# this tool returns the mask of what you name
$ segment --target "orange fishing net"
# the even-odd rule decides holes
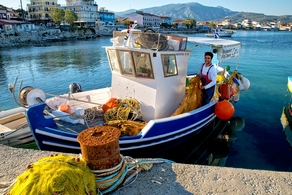
[[[202,102],[202,93],[200,88],[199,87],[201,82],[199,77],[194,77],[190,79],[190,84],[187,90],[184,98],[182,102],[175,112],[171,115],[174,116],[187,112],[188,112],[197,108],[201,106]]]

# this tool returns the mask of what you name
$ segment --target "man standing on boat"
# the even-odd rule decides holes
[[[212,98],[214,94],[216,82],[216,76],[217,74],[216,69],[212,63],[213,53],[211,52],[205,52],[204,59],[205,63],[202,64],[200,68],[198,76],[201,78],[202,85],[200,85],[203,95],[202,102],[202,106],[209,103]]]

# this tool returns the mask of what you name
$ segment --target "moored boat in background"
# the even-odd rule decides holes
[[[215,37],[217,33],[218,35],[219,36],[215,38],[224,37],[232,37],[236,32],[233,30],[224,30],[226,29],[222,30],[216,29],[209,33],[206,33],[206,37]]]
[[[25,112],[25,108],[21,107],[17,108],[6,111],[1,111],[0,114],[0,144],[2,144],[15,147],[23,144],[27,144],[35,141],[34,140],[26,119]]]
[[[286,137],[286,139],[292,147],[292,102],[291,104],[292,96],[292,76],[289,76],[288,79],[287,87],[287,91],[286,98],[288,98],[288,100],[285,100],[284,106],[282,110],[282,114],[280,120],[283,127],[283,131]]]

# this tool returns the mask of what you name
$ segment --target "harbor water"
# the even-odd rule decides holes
[[[240,94],[240,101],[235,104],[235,116],[242,116],[245,120],[245,128],[241,131],[237,132],[237,138],[230,149],[228,158],[225,166],[231,167],[280,171],[292,171],[292,150],[290,146],[287,142],[280,122],[280,118],[283,106],[286,99],[287,87],[287,77],[292,75],[291,63],[292,49],[291,51],[292,36],[292,32],[250,31],[237,31],[236,35],[229,39],[240,41],[242,44],[241,54],[238,60],[222,63],[223,67],[230,65],[232,71],[238,65],[238,70],[244,77],[248,78],[251,84],[250,88]],[[21,80],[24,86],[32,86],[36,88],[40,88],[49,94],[60,94],[68,92],[70,83],[76,82],[81,84],[83,90],[87,90],[110,86],[111,73],[109,68],[105,51],[102,47],[111,45],[108,37],[100,37],[93,39],[81,40],[62,42],[55,42],[45,46],[37,47],[33,46],[5,48],[0,48],[0,110],[8,110],[17,106],[12,97],[8,88],[8,84],[13,84],[17,76],[18,78],[17,92]],[[189,61],[189,73],[196,73],[203,60],[203,52],[195,52],[198,50],[204,50],[204,48],[200,48],[195,45],[189,44],[188,48],[193,50],[192,55]],[[188,36],[205,36],[202,34],[194,34]]]

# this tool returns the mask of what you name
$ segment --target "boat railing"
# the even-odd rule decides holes
[[[165,50],[172,51],[170,50],[177,51],[185,51],[187,47],[187,44],[188,38],[184,36],[174,35],[168,35],[170,34],[165,35],[161,33],[152,32],[132,31],[130,36],[129,38],[129,33],[125,31],[114,31],[113,34],[113,40],[116,40],[116,46],[123,46],[122,41],[126,41],[128,38],[129,44],[128,46],[136,48],[143,48],[162,51],[167,51]]]

